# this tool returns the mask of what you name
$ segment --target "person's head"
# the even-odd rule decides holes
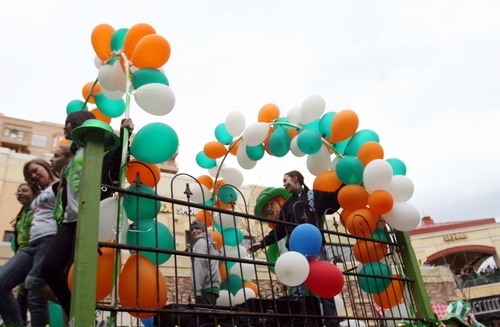
[[[76,111],[69,114],[66,119],[64,129],[63,127],[64,133],[64,135],[66,139],[71,140],[71,132],[76,128],[82,125],[86,120],[91,119],[95,119],[95,117],[91,112],[84,110],[79,110],[81,111]]]
[[[62,145],[57,147],[53,154],[53,158],[50,158],[50,164],[52,172],[58,177],[62,169],[66,164],[71,157],[72,156],[72,152],[71,152],[69,147],[67,146],[62,146]]]
[[[46,160],[39,158],[28,161],[24,166],[23,171],[24,177],[27,182],[30,182],[38,186],[39,188],[44,189],[56,180],[56,177],[52,171],[49,164]]]
[[[293,193],[294,194],[303,189],[304,183],[304,176],[298,171],[294,170],[284,174],[283,181],[283,186],[289,193]]]
[[[462,300],[458,300],[450,303],[446,309],[444,317],[441,320],[445,325],[450,326],[470,327],[470,323],[468,318],[470,313],[470,306],[466,301]]]
[[[203,233],[206,233],[206,227],[204,223],[199,220],[193,220],[195,221],[191,222],[190,228],[191,234],[194,238],[195,237]]]
[[[21,183],[18,187],[16,193],[16,197],[19,203],[23,205],[23,207],[29,207],[31,204],[34,198],[38,195],[39,191],[39,190],[36,185],[26,182],[25,183]]]

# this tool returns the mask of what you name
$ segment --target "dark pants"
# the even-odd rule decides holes
[[[45,257],[42,265],[41,272],[43,277],[59,301],[61,306],[68,316],[70,315],[71,297],[71,293],[68,286],[67,279],[67,273],[70,267],[73,262],[75,237],[77,224],[76,223],[65,223],[61,224],[57,233],[51,243],[48,250],[49,255]]]
[[[216,305],[217,299],[218,299],[218,295],[212,292],[207,292],[203,291],[201,292],[202,294],[201,295],[197,295],[195,299],[197,305],[198,304],[203,304]]]

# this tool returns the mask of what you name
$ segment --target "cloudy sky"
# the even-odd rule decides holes
[[[208,0],[158,1],[81,1],[10,1],[0,13],[1,61],[2,69],[0,111],[6,115],[38,121],[64,122],[66,104],[73,99],[82,99],[81,86],[97,77],[90,35],[96,24],[107,23],[117,29],[130,27],[142,21],[151,25],[171,44],[172,54],[164,69],[177,100],[173,112],[163,117],[148,115],[132,101],[131,114],[138,128],[155,121],[166,123],[176,130],[180,140],[178,162],[180,171],[197,176],[207,172],[196,165],[195,156],[208,141],[215,140],[214,129],[232,111],[239,111],[245,115],[247,125],[256,122],[259,109],[266,103],[275,103],[283,116],[310,95],[317,94],[326,100],[326,111],[355,110],[360,120],[359,129],[371,129],[378,134],[387,158],[394,157],[403,160],[407,167],[407,175],[415,184],[415,193],[409,201],[423,215],[429,215],[437,222],[495,217],[500,217],[498,172],[500,123],[500,3],[496,1],[260,1]],[[265,157],[250,171],[241,169],[245,177],[245,184],[281,185],[282,173],[292,169],[307,171],[305,158],[296,158],[290,154],[283,158]],[[308,175],[305,181],[312,186],[313,177]]]

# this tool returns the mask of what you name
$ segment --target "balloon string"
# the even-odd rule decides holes
[[[87,105],[89,100],[92,95],[95,88],[99,80],[96,78],[91,87],[88,93],[82,106],[81,110],[84,110],[86,106]]]

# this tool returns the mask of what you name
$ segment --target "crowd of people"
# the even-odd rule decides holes
[[[48,301],[59,303],[63,310],[64,320],[67,324],[70,312],[71,294],[67,281],[67,274],[73,260],[79,199],[80,181],[83,159],[83,150],[72,141],[69,146],[59,146],[49,161],[39,158],[28,161],[23,168],[25,182],[19,185],[16,196],[22,207],[13,223],[15,232],[12,242],[12,247],[15,252],[14,256],[0,268],[0,315],[5,326],[28,326],[28,311],[30,318],[30,326],[47,326],[50,322]],[[104,154],[102,184],[112,184],[119,181],[119,172],[121,164],[121,147]],[[68,114],[64,127],[65,138],[71,141],[72,131],[90,119],[95,119],[94,115],[87,111],[78,111]],[[131,119],[123,119],[121,128],[127,128],[130,132],[134,129]],[[101,199],[110,196],[112,192],[105,190],[101,192]],[[12,292],[17,287],[17,298]]]

